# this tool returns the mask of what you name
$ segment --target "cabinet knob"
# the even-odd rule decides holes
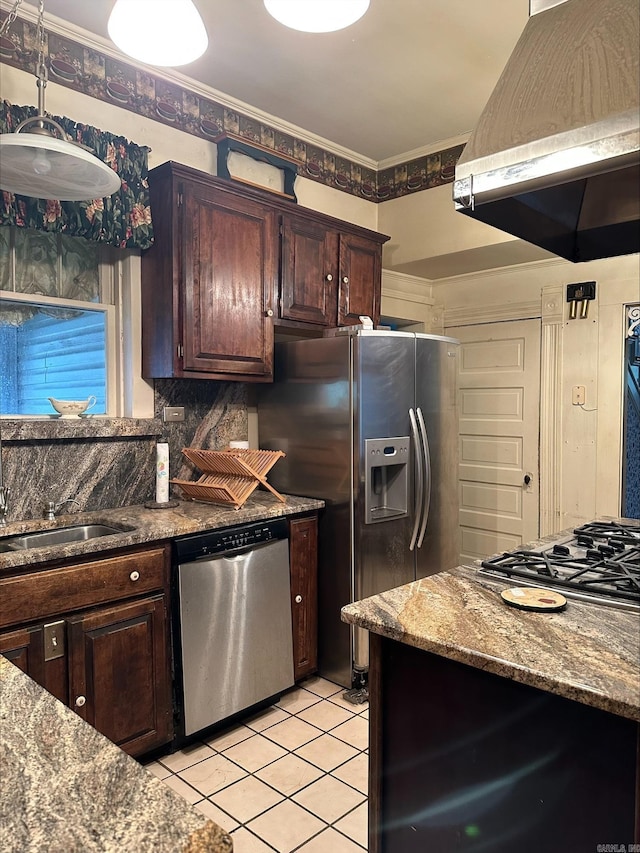
[[[86,697],[82,695],[79,696],[75,698],[75,705],[78,707],[83,707],[86,703]]]
[[[349,282],[349,278],[346,276],[345,275],[342,279],[342,283],[344,284],[348,284]]]
[[[272,317],[274,314],[274,313],[273,309],[270,308],[265,311],[265,315],[268,317]]]
[[[134,571],[130,573],[130,580],[134,582],[139,580],[140,576],[139,572],[138,571]]]
[[[297,603],[301,603],[302,601],[303,600],[301,595],[296,595],[295,598],[295,602]]]
[[[333,281],[333,275],[331,274],[327,274],[325,278],[327,279],[325,280],[329,282]]]

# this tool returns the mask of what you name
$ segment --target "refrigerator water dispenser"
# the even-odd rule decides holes
[[[365,439],[365,523],[370,524],[407,516],[408,509],[410,441],[409,436],[392,438]]]

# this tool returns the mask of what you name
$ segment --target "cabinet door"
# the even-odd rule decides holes
[[[182,224],[183,270],[183,371],[233,375],[237,378],[263,380],[271,378],[273,355],[273,303],[277,279],[278,230],[276,213],[259,203],[202,184],[185,182]]]
[[[44,653],[42,629],[38,626],[34,628],[22,629],[0,634],[0,653],[42,686],[46,686],[44,682]]]
[[[375,325],[379,324],[380,312],[381,278],[381,257],[382,251],[380,243],[357,235],[340,234],[340,270],[338,300],[338,325],[358,324],[360,316],[369,316]]]
[[[333,327],[337,321],[337,258],[338,234],[321,223],[314,222],[306,218],[287,215],[282,218],[282,256],[281,281],[280,318]]]
[[[164,595],[159,595],[136,602],[98,610],[69,619],[69,705],[85,720],[131,755],[139,755],[169,741],[171,737],[171,698],[166,609]]]
[[[294,677],[297,681],[317,670],[317,516],[290,520],[290,560],[294,666]]]

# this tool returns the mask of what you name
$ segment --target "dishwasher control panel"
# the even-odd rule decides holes
[[[205,556],[235,552],[279,539],[286,539],[288,535],[288,526],[285,518],[271,520],[207,531],[174,540],[175,548],[179,563]]]

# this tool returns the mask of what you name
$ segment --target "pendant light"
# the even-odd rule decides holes
[[[330,32],[345,28],[359,20],[366,12],[370,4],[370,0],[264,0],[264,4],[268,12],[281,23],[291,28],[307,32]]]
[[[89,200],[109,196],[120,188],[121,182],[116,172],[95,156],[91,150],[70,140],[60,124],[45,114],[44,95],[48,77],[44,57],[44,0],[40,0],[37,28],[38,57],[37,62],[38,115],[20,122],[13,133],[0,134],[0,189],[16,194],[37,198],[67,201]],[[0,36],[5,34],[15,19],[17,10],[22,0],[16,0],[11,12],[0,28]]]
[[[193,61],[203,54],[208,45],[208,36],[202,19],[192,0],[117,0],[108,21],[109,35],[118,48],[129,56],[146,64],[158,66],[180,66]]]

